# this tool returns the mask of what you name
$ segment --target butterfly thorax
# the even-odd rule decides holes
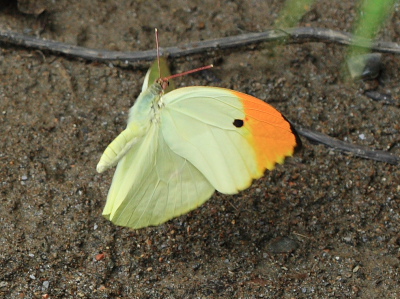
[[[150,85],[147,89],[140,94],[135,103],[130,110],[129,115],[128,122],[128,126],[131,122],[140,123],[144,125],[148,125],[154,122],[159,122],[160,118],[160,110],[163,106],[162,102],[163,88],[162,84],[157,80],[154,84]]]

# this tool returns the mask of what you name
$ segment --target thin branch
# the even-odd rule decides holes
[[[397,43],[387,42],[378,42],[372,43],[368,40],[356,37],[349,33],[320,28],[313,28],[305,27],[303,28],[294,28],[283,30],[269,30],[259,33],[252,33],[229,37],[191,43],[177,47],[169,47],[163,49],[164,56],[168,56],[173,58],[192,55],[212,51],[239,48],[259,44],[265,42],[284,41],[288,43],[318,42],[335,43],[343,45],[353,45],[364,48],[370,48],[377,52],[400,54],[400,47]],[[153,60],[157,58],[157,54],[156,50],[152,50],[132,52],[124,52],[90,49],[50,40],[41,39],[9,31],[0,31],[0,43],[29,48],[61,54],[72,57],[81,58],[88,60],[105,62],[110,61],[123,61],[136,62]],[[332,147],[341,151],[350,152],[357,156],[393,164],[399,164],[400,158],[384,151],[376,151],[360,146],[344,142],[320,133],[296,126],[297,133],[311,140]]]
[[[296,125],[295,128],[297,133],[303,136],[312,141],[323,144],[327,146],[343,152],[349,152],[357,156],[362,157],[368,159],[384,162],[395,165],[399,164],[400,158],[386,151],[376,150],[372,150],[366,147],[362,146],[356,145],[342,141],[321,133],[306,129],[300,126]]]
[[[365,48],[368,47],[377,52],[400,54],[400,47],[397,43],[387,42],[374,42],[354,36],[350,33],[321,28],[300,27],[281,30],[272,29],[259,33],[251,33],[230,37],[194,42],[176,47],[170,47],[162,49],[165,56],[173,58],[192,55],[212,51],[239,48],[259,44],[265,42],[284,41],[288,43],[301,43],[313,41],[318,42],[335,43],[345,45],[353,45]],[[94,61],[123,61],[134,62],[154,60],[157,56],[156,50],[151,50],[131,52],[126,52],[112,51],[100,49],[90,49],[50,40],[42,39],[10,31],[4,31],[0,30],[0,43],[36,49]]]

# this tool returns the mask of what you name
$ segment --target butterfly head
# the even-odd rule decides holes
[[[160,85],[163,92],[169,85],[169,78],[160,78],[156,80],[156,83]]]
[[[169,80],[173,79],[174,78],[182,76],[196,72],[208,69],[213,67],[213,65],[212,64],[184,72],[164,77],[161,76],[161,68],[160,53],[159,40],[158,31],[156,27],[155,29],[156,49],[157,57],[158,69],[158,73],[160,77],[155,81],[156,84],[161,86],[162,91],[164,91],[168,88],[169,84]]]

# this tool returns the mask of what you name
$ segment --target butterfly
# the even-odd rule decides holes
[[[159,59],[161,67],[152,66],[146,75],[141,93],[130,110],[126,129],[107,147],[96,168],[99,173],[118,164],[111,184],[103,214],[108,219],[117,225],[136,229],[160,224],[197,208],[211,197],[216,190],[225,194],[235,194],[249,187],[254,179],[262,177],[266,169],[273,170],[276,163],[283,163],[285,158],[292,155],[301,143],[294,129],[281,113],[267,103],[250,95],[228,89],[214,87],[196,86],[174,89],[167,86],[168,79],[161,79],[160,70],[167,69],[166,62]],[[151,78],[159,78],[149,85]]]

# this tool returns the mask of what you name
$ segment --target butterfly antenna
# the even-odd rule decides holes
[[[191,70],[184,72],[176,74],[175,74],[164,78],[162,79],[167,81],[174,78],[187,75],[192,73],[208,69],[212,68],[214,66],[211,64],[206,66],[205,66]]]
[[[155,35],[156,43],[157,55],[158,69],[160,77],[161,78],[160,60],[159,41],[159,37],[157,28],[155,28]]]
[[[213,66],[212,64],[184,72],[176,74],[166,77],[162,78],[161,75],[160,60],[159,41],[158,31],[156,27],[155,29],[155,33],[156,43],[157,54],[158,68],[160,76],[160,80],[166,83],[166,87],[168,84],[168,80],[178,77],[183,76],[196,72],[212,68]]]

